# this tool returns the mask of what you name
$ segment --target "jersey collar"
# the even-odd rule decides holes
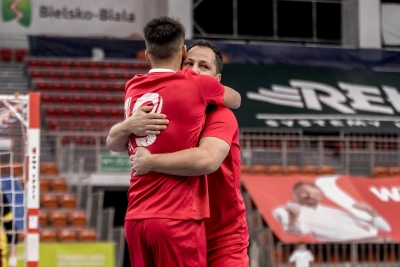
[[[150,70],[149,73],[158,72],[171,72],[175,73],[173,70],[164,68],[154,68]]]

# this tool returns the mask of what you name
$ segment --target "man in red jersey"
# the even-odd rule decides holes
[[[125,104],[125,118],[129,118],[139,107],[152,105],[151,113],[166,113],[170,122],[169,127],[159,135],[135,136],[122,131],[123,123],[115,125],[111,128],[107,140],[107,145],[111,150],[120,151],[126,149],[126,141],[129,137],[128,152],[131,156],[137,146],[145,147],[153,153],[168,153],[197,146],[199,136],[205,121],[205,108],[211,104],[236,108],[240,105],[240,95],[231,89],[223,86],[213,78],[187,70],[180,71],[182,59],[186,56],[186,48],[183,43],[185,31],[181,23],[174,19],[166,17],[161,17],[152,20],[145,25],[144,32],[146,47],[146,57],[153,67],[148,74],[138,75],[126,83]],[[204,219],[209,217],[208,191],[206,181],[197,177],[188,177],[151,172],[145,175],[131,178],[128,193],[128,207],[125,219],[125,230],[132,266],[206,266],[206,245]]]
[[[163,172],[178,175],[198,175],[207,174],[210,203],[210,219],[206,220],[207,252],[208,267],[246,267],[250,265],[247,253],[249,235],[245,216],[246,210],[240,190],[240,150],[238,136],[238,127],[236,119],[231,110],[221,107],[216,107],[208,110],[206,123],[202,133],[199,147],[168,154],[150,154],[149,150],[138,148],[136,154],[130,157],[132,167],[135,171],[135,175],[141,175],[151,171]],[[188,55],[183,63],[183,68],[191,68],[199,73],[213,76],[220,80],[222,67],[222,55],[215,46],[204,40],[196,40],[188,50]]]

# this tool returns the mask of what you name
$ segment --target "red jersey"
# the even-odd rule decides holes
[[[210,210],[210,218],[205,221],[207,240],[207,250],[219,247],[223,247],[229,244],[238,243],[248,243],[248,231],[246,219],[246,210],[240,190],[241,159],[239,141],[238,125],[235,117],[232,111],[227,108],[221,107],[215,109],[208,113],[206,123],[203,131],[201,137],[215,137],[225,140],[230,146],[230,151],[217,171],[207,175],[209,192]]]
[[[197,146],[200,134],[205,122],[205,110],[208,104],[224,105],[224,88],[215,78],[204,75],[199,75],[190,69],[183,70],[175,73],[170,70],[160,69],[152,70],[147,74],[137,75],[126,84],[125,103],[125,118],[131,115],[139,107],[150,104],[154,106],[152,112],[165,114],[170,122],[167,128],[159,136],[150,135],[142,137],[132,135],[128,143],[128,152],[132,156],[134,147],[143,146],[152,153],[169,153]],[[207,185],[206,179],[197,177],[189,177],[177,176],[154,172],[141,176],[135,177],[131,174],[130,186],[128,193],[128,207],[125,219],[163,218],[188,220],[192,219],[197,220],[209,217],[209,207]]]

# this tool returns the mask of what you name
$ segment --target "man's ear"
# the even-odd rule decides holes
[[[184,60],[187,56],[187,49],[186,45],[183,45],[182,48],[182,57]]]
[[[218,74],[214,77],[220,82],[221,81],[222,75],[220,74]]]
[[[145,57],[147,62],[151,64],[151,62],[149,58],[149,55],[147,49],[145,51]]]

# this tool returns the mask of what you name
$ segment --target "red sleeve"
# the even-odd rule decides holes
[[[206,122],[201,135],[201,138],[208,137],[214,137],[219,138],[226,141],[230,146],[232,142],[236,131],[238,127],[236,117],[230,109],[223,107],[215,108],[215,109],[208,113],[207,112]]]
[[[224,99],[225,89],[223,85],[214,77],[206,75],[199,75],[195,73],[195,75],[193,75],[194,72],[188,72],[192,74],[194,79],[198,86],[199,86],[200,92],[206,105],[213,104],[219,106],[224,106]]]

